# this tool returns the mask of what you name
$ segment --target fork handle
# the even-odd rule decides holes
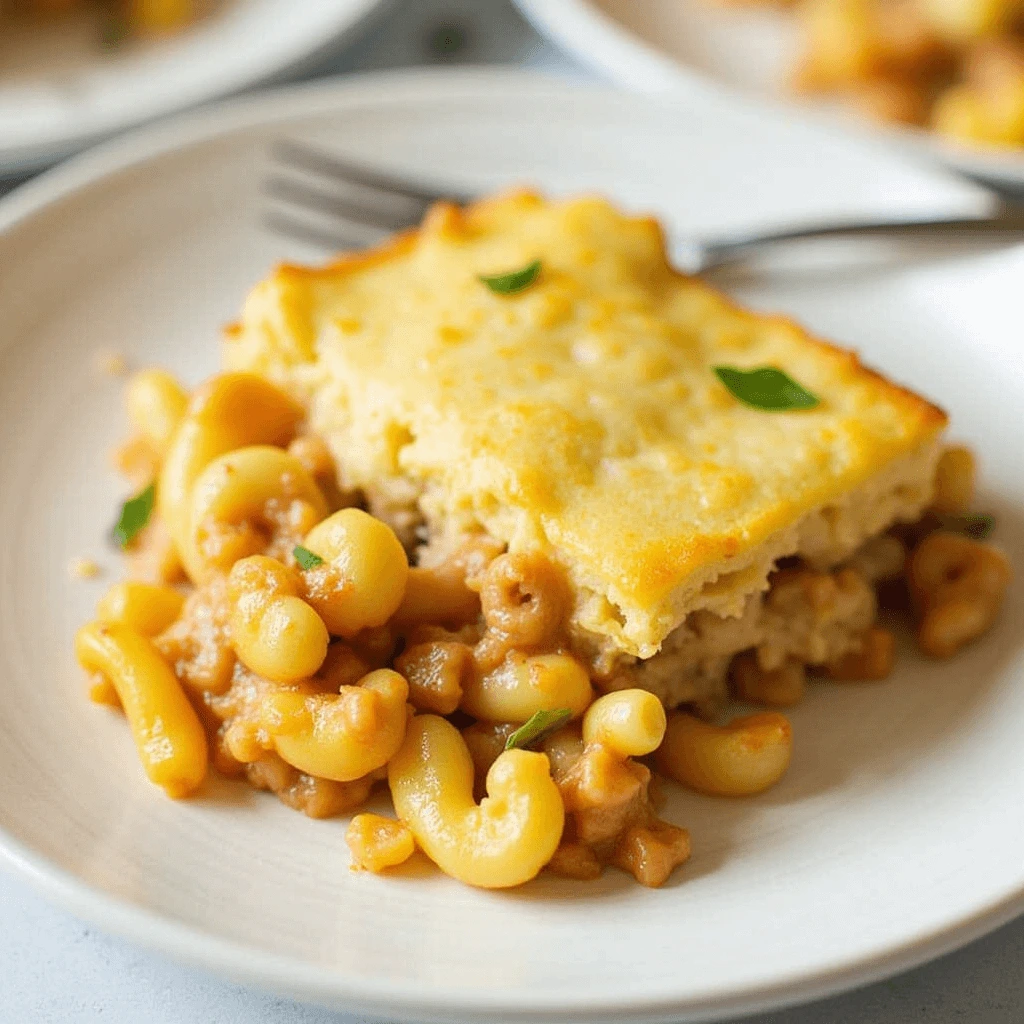
[[[784,230],[718,239],[707,243],[705,250],[705,266],[717,265],[777,244],[819,238],[867,237],[918,238],[1011,237],[1018,236],[1024,238],[1024,206],[1002,206],[997,212],[989,216],[930,219],[903,221],[875,221],[804,225]]]

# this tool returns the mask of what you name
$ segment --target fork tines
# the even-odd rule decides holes
[[[376,170],[300,142],[282,141],[272,147],[271,156],[276,168],[265,183],[265,193],[271,203],[265,218],[266,225],[275,232],[321,247],[336,249],[362,248],[372,244],[384,235],[418,223],[429,205],[443,198],[465,203],[470,197],[451,190],[442,191],[398,174]]]

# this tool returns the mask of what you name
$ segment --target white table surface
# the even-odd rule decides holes
[[[305,1006],[226,983],[104,935],[49,905],[20,880],[0,873],[0,1023],[133,1024],[382,1024]],[[887,982],[826,1001],[750,1018],[748,1024],[1019,1024],[1024,1018],[1024,925],[1024,918],[959,952]],[[333,57],[320,73],[453,61],[517,63],[583,77],[588,74],[536,36],[505,0],[404,0],[357,44]],[[437,42],[447,34],[455,52],[445,52]],[[458,24],[459,33],[437,31]]]

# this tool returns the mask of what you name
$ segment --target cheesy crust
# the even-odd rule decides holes
[[[550,201],[519,191],[462,208],[436,206],[419,230],[321,269],[282,266],[251,292],[239,323],[225,331],[226,365],[267,375],[307,405],[312,428],[328,439],[346,487],[366,491],[375,510],[409,532],[422,520],[434,540],[484,530],[516,551],[538,549],[564,567],[575,590],[572,629],[595,648],[647,659],[695,609],[737,616],[780,557],[797,553],[820,564],[834,564],[896,520],[914,518],[927,503],[944,412],[863,366],[855,354],[817,340],[787,318],[747,312],[698,279],[671,268],[660,228],[653,219],[628,217],[600,198]],[[778,366],[821,399],[818,408],[771,414],[744,406],[725,389],[711,368]],[[537,282],[515,295],[494,294],[478,277],[518,269],[536,259],[543,261]]]

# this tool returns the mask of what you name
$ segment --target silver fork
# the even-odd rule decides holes
[[[281,141],[271,148],[275,169],[264,185],[271,204],[265,219],[268,227],[274,232],[331,250],[349,250],[367,247],[388,233],[417,224],[431,204],[443,199],[465,204],[476,197],[455,189],[433,187],[409,177],[376,170],[296,141]],[[990,214],[973,217],[935,218],[912,220],[812,223],[776,230],[710,238],[673,238],[674,259],[685,270],[695,274],[741,260],[783,244],[812,239],[870,237],[966,242],[1024,240],[1024,204],[999,203]]]

